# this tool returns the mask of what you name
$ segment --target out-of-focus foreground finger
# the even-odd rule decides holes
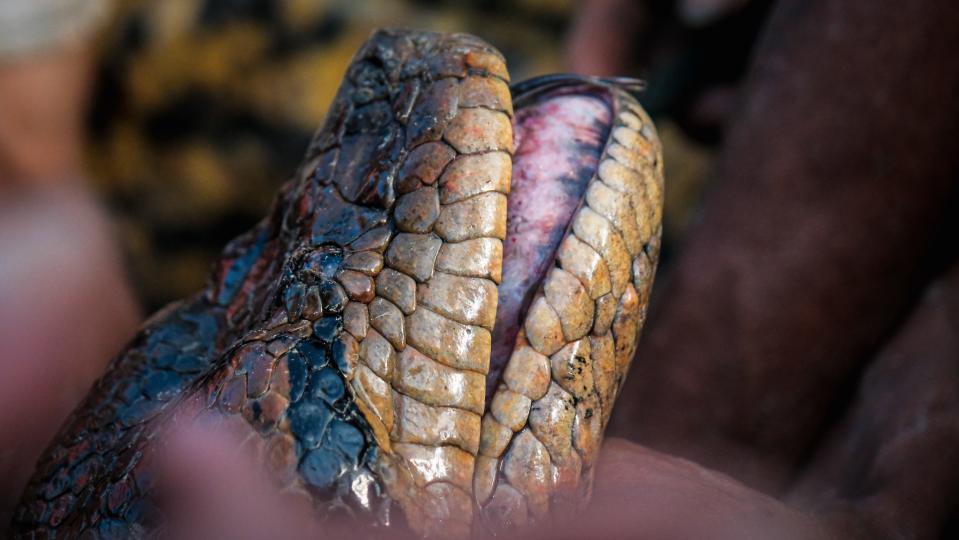
[[[101,210],[76,186],[57,189],[7,192],[0,199],[0,371],[0,489],[0,521],[4,528],[41,452],[72,409],[76,406],[114,353],[133,334],[141,315],[123,270],[112,235]]]
[[[332,517],[326,512],[316,510],[306,493],[288,488],[281,490],[266,470],[264,460],[269,459],[255,450],[257,445],[248,443],[258,436],[248,426],[209,412],[196,417],[195,403],[189,401],[183,404],[164,430],[155,455],[158,460],[160,486],[154,501],[165,518],[157,534],[158,538],[183,540],[225,538],[233,540],[258,540],[266,538],[342,540],[401,540],[414,537],[401,528],[375,528],[365,521],[351,520],[348,508]]]
[[[744,486],[730,477],[703,468],[689,461],[665,455],[619,439],[606,440],[595,481],[593,499],[585,514],[570,517],[554,516],[555,526],[539,532],[541,538],[550,540],[584,538],[678,540],[708,538],[716,540],[750,538],[806,539],[827,538],[824,529],[810,517],[790,509],[778,501]]]
[[[229,538],[238,539],[283,538],[308,538],[314,527],[308,508],[283,497],[270,482],[253,456],[243,451],[241,435],[221,428],[199,424],[172,428],[165,432],[165,444],[159,453],[161,486],[158,501],[162,513],[169,518],[159,536],[174,539]]]
[[[864,374],[853,409],[836,428],[791,496],[798,503],[818,512],[829,513],[848,530],[849,537],[934,539],[941,537],[944,522],[956,512],[955,503],[959,498],[959,269],[959,264],[929,288],[908,321]]]

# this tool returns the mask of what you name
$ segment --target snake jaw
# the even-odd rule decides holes
[[[662,198],[662,159],[652,123],[626,89],[609,80],[564,76],[519,85],[517,100],[512,98],[504,59],[493,48],[472,36],[381,30],[356,55],[322,129],[313,138],[302,167],[281,192],[269,218],[228,246],[205,291],[150,321],[99,382],[39,466],[18,513],[15,530],[24,533],[140,526],[148,517],[141,508],[150,495],[151,440],[183,404],[201,404],[199,417],[226,416],[286,492],[306,499],[323,517],[344,510],[389,525],[394,503],[402,509],[407,524],[422,536],[467,537],[476,529],[525,524],[586,499],[602,432],[634,352],[658,255]],[[91,458],[75,449],[81,440],[115,459],[71,484],[60,477]]]
[[[661,155],[652,125],[629,91],[609,81],[563,75],[514,86],[522,94],[516,105],[517,143],[504,267],[487,402],[473,486],[483,524],[494,531],[547,518],[558,509],[579,507],[588,499],[592,474],[605,425],[634,353],[658,256],[662,196]],[[547,208],[531,209],[529,200],[551,200]]]

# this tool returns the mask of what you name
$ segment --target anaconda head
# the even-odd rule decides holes
[[[148,467],[149,424],[174,401],[202,414],[223,413],[247,438],[283,490],[307,498],[321,516],[345,507],[363,520],[388,525],[401,520],[422,536],[465,537],[474,532],[535,522],[560,509],[577,508],[587,500],[603,431],[635,350],[658,257],[663,186],[660,147],[651,122],[623,84],[577,76],[547,76],[511,87],[503,57],[491,47],[472,36],[383,30],[374,34],[353,59],[326,121],[313,140],[300,170],[281,192],[269,218],[228,247],[205,292],[154,319],[116,362],[62,434],[25,495],[21,530],[50,525],[46,514],[33,515],[32,498],[45,500],[56,475],[70,459],[70,443],[83,437],[106,449],[122,440],[124,454],[85,480],[101,495],[87,499],[121,509],[149,491],[138,472]],[[209,367],[180,381],[163,370],[164,393],[152,401],[114,407],[113,400],[165,365],[201,351],[211,358]],[[85,506],[63,509],[55,526],[96,526]],[[138,428],[100,442],[111,422]],[[130,477],[137,489],[114,493]]]

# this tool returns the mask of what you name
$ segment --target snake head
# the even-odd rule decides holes
[[[107,527],[139,527],[147,518],[141,503],[150,497],[151,442],[158,439],[160,419],[219,418],[240,432],[284,492],[305,499],[321,517],[344,513],[386,526],[401,519],[420,536],[458,537],[528,524],[581,507],[588,498],[602,433],[635,351],[658,258],[663,187],[661,149],[651,121],[633,97],[636,81],[567,75],[544,77],[510,88],[504,57],[483,41],[468,35],[387,30],[374,33],[353,59],[326,120],[310,144],[301,167],[279,193],[270,215],[227,247],[203,292],[155,316],[114,362],[43,459],[18,513],[17,531],[82,530]],[[112,456],[72,483],[62,476],[77,468],[79,442]]]

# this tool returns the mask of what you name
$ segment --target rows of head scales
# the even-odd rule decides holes
[[[282,190],[269,217],[229,246],[204,292],[154,317],[98,384],[41,463],[17,516],[18,531],[129,529],[146,519],[139,501],[150,494],[151,445],[161,422],[210,417],[242,434],[284,492],[309,502],[320,515],[342,510],[387,525],[401,510],[405,522],[422,536],[465,537],[477,530],[528,524],[587,501],[603,431],[635,350],[658,257],[663,187],[660,146],[650,119],[626,90],[610,82],[578,77],[552,78],[524,86],[514,103],[503,57],[474,36],[382,30],[373,35],[354,58],[325,123],[312,142],[302,167]],[[504,281],[504,241],[522,244],[529,210],[511,203],[511,176],[523,158],[519,131],[539,124],[522,120],[550,110],[543,102],[585,93],[606,111],[577,127],[599,138],[585,170],[569,212],[548,249],[547,265],[521,300],[506,354],[494,359],[498,300]],[[75,444],[82,439],[116,450],[117,458],[99,462],[92,477],[68,490],[50,489],[59,474],[79,468]],[[191,370],[167,368],[163,354],[192,358]],[[161,374],[166,382],[163,394],[150,395],[146,380]],[[123,396],[134,385],[142,395],[133,407]],[[566,150],[578,152],[574,136]]]

